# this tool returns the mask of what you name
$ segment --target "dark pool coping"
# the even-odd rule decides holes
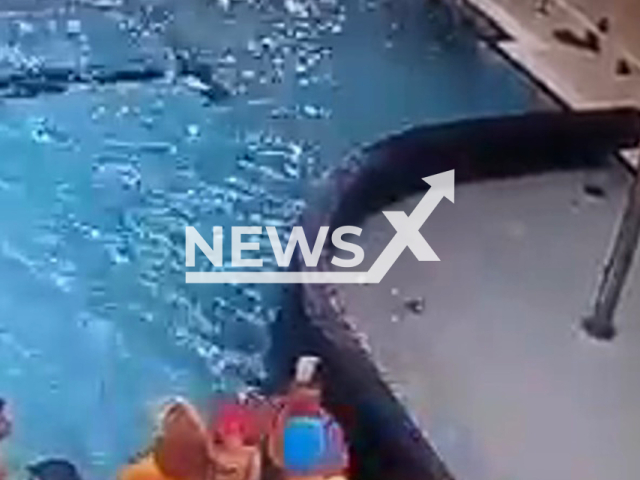
[[[590,112],[540,112],[503,117],[466,120],[435,126],[414,128],[364,148],[350,157],[320,187],[317,202],[310,204],[300,220],[308,238],[314,238],[320,226],[329,224],[332,229],[345,224],[359,224],[366,216],[425,188],[422,177],[456,169],[456,184],[553,171],[603,167],[616,149],[635,147],[640,140],[640,112],[632,108]],[[358,478],[421,479],[450,480],[452,476],[425,436],[394,392],[391,381],[371,356],[366,342],[346,314],[339,290],[334,285],[302,284],[289,288],[279,328],[275,349],[290,349],[290,359],[299,353],[311,352],[322,356],[325,372],[324,376],[329,404],[349,433],[355,455]],[[298,251],[291,269],[331,271],[332,248],[326,247],[322,252],[318,266],[314,268],[304,267]]]

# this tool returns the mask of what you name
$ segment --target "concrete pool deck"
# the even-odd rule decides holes
[[[594,0],[551,0],[548,13],[542,14],[536,11],[537,0],[460,0],[457,4],[462,4],[485,16],[502,29],[509,38],[495,41],[495,47],[514,63],[520,66],[570,108],[577,110],[626,106],[640,106],[640,30],[637,25],[640,14],[640,4],[631,0],[613,0],[605,3]],[[601,46],[600,53],[562,43],[555,38],[554,31],[566,28],[582,37],[588,29],[597,35]],[[630,73],[625,75],[616,74],[616,61],[624,59],[630,64]],[[603,17],[608,17],[610,24],[610,32],[606,34],[599,33],[595,24]],[[622,152],[626,161],[635,166],[636,155],[630,152]]]
[[[372,361],[452,473],[459,480],[532,480],[565,478],[627,480],[640,476],[640,460],[635,452],[640,441],[640,385],[637,381],[640,346],[640,263],[636,262],[619,311],[620,336],[613,342],[599,344],[587,338],[580,329],[580,317],[586,312],[624,195],[628,179],[616,168],[604,171],[552,174],[458,186],[455,205],[443,200],[420,231],[442,260],[437,263],[421,263],[406,249],[379,286],[344,285],[337,288],[347,319],[365,339]],[[395,232],[384,216],[378,213],[364,222],[362,242],[368,259],[374,259]],[[412,211],[421,194],[384,209]],[[584,193],[585,184],[602,186],[606,197],[597,199]],[[425,307],[418,313],[406,307],[407,299]]]

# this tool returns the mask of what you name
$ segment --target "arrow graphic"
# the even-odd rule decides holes
[[[305,271],[301,272],[283,271],[239,272],[186,272],[186,283],[330,283],[344,283],[375,284],[381,281],[405,249],[409,248],[419,261],[439,261],[439,258],[420,233],[421,228],[444,197],[454,203],[455,178],[454,170],[422,178],[431,187],[408,217],[403,211],[386,211],[382,212],[396,230],[395,235],[367,272]]]
[[[454,170],[423,178],[431,187],[414,209],[409,217],[402,211],[383,211],[384,215],[395,228],[397,233],[378,258],[367,273],[367,283],[379,283],[407,246],[410,248],[419,261],[439,261],[439,258],[420,233],[419,230],[433,212],[442,199],[446,197],[453,203],[454,199],[454,186],[455,180]]]

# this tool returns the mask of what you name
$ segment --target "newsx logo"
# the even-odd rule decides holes
[[[298,244],[306,266],[317,267],[321,252],[329,232],[329,226],[321,226],[312,250],[311,250],[302,226],[294,226],[285,250],[282,244],[275,226],[265,226],[278,267],[289,268],[296,247]],[[223,227],[217,226],[213,227],[213,246],[209,245],[194,227],[188,226],[186,230],[186,266],[195,267],[195,245],[205,255],[214,266],[219,268],[223,266]],[[231,266],[235,268],[261,268],[263,264],[263,258],[243,258],[243,251],[255,251],[260,249],[260,244],[256,242],[248,242],[243,240],[243,235],[262,235],[262,226],[235,226],[231,228],[232,234],[232,245]],[[344,226],[337,229],[332,233],[331,240],[335,247],[353,254],[353,258],[345,260],[334,256],[331,262],[335,265],[342,268],[348,268],[358,266],[364,259],[365,254],[362,246],[346,241],[342,237],[346,234],[360,235],[362,231],[360,227]]]
[[[438,257],[419,231],[422,226],[444,197],[454,203],[454,170],[422,178],[431,186],[408,217],[403,211],[382,211],[397,232],[368,271],[321,271],[317,270],[285,271],[187,271],[186,283],[379,283],[406,247],[409,248],[419,261],[439,261]],[[290,266],[296,247],[299,247],[304,265],[309,268],[317,267],[329,230],[329,226],[321,226],[311,249],[302,226],[293,226],[287,245],[284,250],[275,226],[265,226],[265,230],[269,238],[273,255],[279,268],[286,268]],[[223,226],[214,226],[211,246],[194,227],[187,225],[185,247],[186,267],[195,267],[195,246],[199,249],[216,268],[223,268]],[[243,252],[260,251],[259,242],[242,240],[244,235],[261,235],[264,231],[262,226],[233,226],[231,230],[231,268],[262,268],[264,258],[243,258]],[[343,239],[345,235],[361,235],[362,229],[355,226],[342,226],[332,232],[331,241],[336,249],[349,252],[352,258],[345,259],[333,256],[330,263],[340,268],[354,268],[361,264],[365,256],[364,250],[361,246]]]

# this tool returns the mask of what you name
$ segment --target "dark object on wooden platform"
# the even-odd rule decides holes
[[[599,38],[596,33],[588,29],[582,37],[572,30],[566,28],[562,28],[553,30],[553,36],[560,42],[566,45],[597,53],[599,53],[601,48]]]
[[[626,59],[622,58],[616,61],[616,74],[620,76],[626,76],[631,74],[632,72],[631,65]]]
[[[598,20],[596,24],[597,28],[600,33],[605,34],[609,33],[610,29],[610,21],[608,17],[603,17]]]

